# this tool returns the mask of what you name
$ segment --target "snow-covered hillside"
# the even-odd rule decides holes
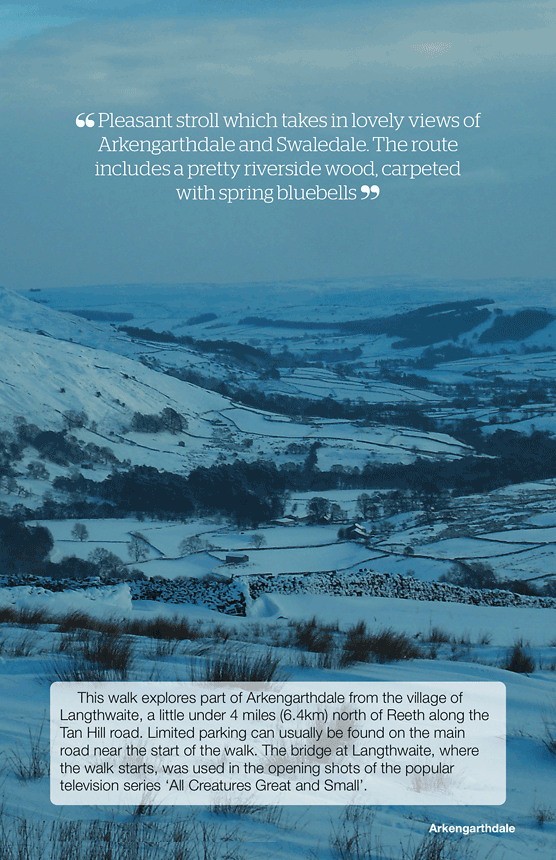
[[[2,325],[25,332],[36,333],[59,340],[72,341],[93,347],[103,348],[109,342],[110,338],[106,330],[78,317],[46,307],[15,291],[0,287],[0,320]]]
[[[4,290],[0,295],[2,322],[0,329],[0,423],[7,430],[19,416],[42,429],[60,430],[63,426],[74,426],[71,415],[81,415],[82,437],[108,439],[117,458],[162,467],[167,455],[176,469],[184,465],[211,464],[217,457],[237,455],[288,460],[287,446],[296,442],[306,446],[322,440],[323,446],[318,458],[322,469],[340,462],[360,467],[370,458],[383,462],[410,462],[417,456],[458,458],[466,453],[466,447],[445,434],[433,434],[386,427],[361,427],[354,422],[320,419],[302,422],[232,403],[225,397],[147,367],[141,362],[121,354],[123,340],[112,333]],[[134,413],[157,414],[168,407],[179,413],[189,425],[179,439],[169,434],[130,433]],[[392,393],[378,389],[374,394],[375,400]]]

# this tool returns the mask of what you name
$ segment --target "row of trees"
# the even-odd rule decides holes
[[[128,553],[131,559],[137,563],[146,560],[149,554],[147,542],[143,535],[139,531],[132,534],[130,541],[127,544]],[[89,540],[89,533],[87,528],[83,522],[76,522],[73,527],[71,534],[74,539],[83,542]]]
[[[237,462],[196,469],[186,476],[158,470],[148,466],[136,466],[114,473],[101,482],[94,482],[82,476],[59,477],[53,482],[56,489],[68,492],[74,497],[103,499],[114,513],[138,512],[164,517],[186,517],[191,515],[218,512],[233,518],[238,525],[255,525],[283,514],[285,495],[284,481],[274,464]],[[93,504],[87,500],[83,504],[84,510],[89,511]],[[74,503],[73,509],[80,506]]]
[[[422,510],[426,513],[431,514],[435,510],[446,505],[450,499],[446,493],[432,493],[395,490],[388,493],[375,493],[371,496],[367,493],[360,494],[357,498],[356,510],[361,519],[367,522],[375,520],[379,517],[390,517],[400,513],[417,510]],[[309,500],[306,509],[309,524],[339,523],[346,521],[346,512],[336,503],[324,497],[316,496]]]
[[[472,455],[455,460],[426,460],[418,457],[412,464],[367,464],[363,469],[347,473],[333,468],[328,471],[319,471],[316,465],[318,443],[312,446],[302,465],[286,464],[280,468],[266,461],[222,463],[194,469],[186,476],[158,470],[149,466],[134,466],[114,473],[101,482],[93,482],[79,474],[55,479],[54,488],[71,493],[74,500],[65,516],[94,516],[95,504],[101,509],[96,516],[140,512],[165,518],[218,513],[231,517],[240,526],[254,526],[282,515],[286,494],[290,491],[317,493],[337,489],[360,489],[369,497],[361,500],[360,512],[364,519],[373,519],[376,496],[368,496],[368,490],[397,490],[398,494],[389,493],[383,505],[389,509],[388,515],[410,509],[437,510],[448,492],[459,494],[485,492],[508,484],[556,476],[556,440],[545,433],[536,432],[529,436],[501,429],[485,439],[479,438],[476,443],[488,457]],[[322,513],[315,512],[315,522],[322,518]]]
[[[131,423],[131,430],[136,432],[155,433],[166,431],[173,434],[180,433],[187,429],[189,422],[175,410],[167,406],[160,414],[146,414],[138,412],[134,413]]]

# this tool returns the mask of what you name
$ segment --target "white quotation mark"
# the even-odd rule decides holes
[[[376,200],[380,193],[380,189],[378,185],[373,185],[370,187],[367,185],[362,185],[360,191],[366,195],[362,200],[367,200],[372,192],[375,196],[370,199]]]
[[[90,128],[95,126],[95,121],[90,117],[94,116],[94,113],[91,113],[86,116],[85,120],[82,119],[85,113],[82,113],[77,116],[75,121],[77,127],[82,128],[86,126]]]

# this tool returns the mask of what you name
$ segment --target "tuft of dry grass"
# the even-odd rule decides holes
[[[43,624],[48,624],[54,622],[51,614],[45,609],[40,607],[34,608],[25,607],[19,608],[8,606],[0,607],[0,623],[13,624],[33,628]]]
[[[340,658],[340,664],[344,667],[356,662],[367,662],[370,658],[372,647],[372,640],[364,621],[360,621],[356,624],[348,629]]]
[[[179,820],[164,822],[142,814],[133,816],[131,821],[120,823],[112,821],[39,821],[22,816],[10,817],[0,812],[0,857],[4,860],[245,860],[244,837],[239,826],[229,827],[224,824],[199,821],[197,814],[190,813]]]
[[[57,681],[122,681],[127,680],[134,664],[135,655],[133,645],[129,637],[124,634],[77,629],[64,634],[59,646],[61,652],[68,652],[68,657],[64,663],[56,662],[51,666],[49,674]]]
[[[544,736],[542,740],[545,747],[551,755],[556,756],[556,703],[554,703],[545,713],[543,717],[544,729]]]
[[[149,638],[169,641],[174,640],[191,640],[198,639],[201,635],[201,630],[199,624],[192,624],[183,616],[176,615],[171,618],[160,616],[153,619],[134,619],[125,625],[125,629],[127,633],[138,636],[144,636]]]
[[[556,811],[550,806],[543,804],[538,804],[531,808],[531,814],[535,820],[539,828],[543,828],[545,824],[556,820]]]
[[[452,639],[451,635],[444,630],[436,626],[431,627],[427,636],[427,641],[431,643],[440,644],[445,644],[450,643]]]
[[[29,746],[26,750],[16,747],[7,757],[7,761],[12,770],[21,781],[26,781],[37,780],[49,774],[49,746],[48,742],[43,741],[43,737],[44,721],[34,734],[29,728]]]
[[[189,671],[191,681],[206,682],[250,682],[280,680],[286,680],[279,669],[281,663],[280,658],[275,656],[270,649],[264,652],[251,653],[237,648],[228,646],[218,654],[209,657],[202,663],[190,664]]]
[[[526,646],[521,638],[520,638],[509,648],[501,665],[502,668],[516,673],[529,674],[535,670],[535,661],[531,654],[526,650]]]
[[[422,651],[409,636],[402,633],[397,633],[391,628],[386,628],[376,634],[370,635],[370,641],[371,653],[376,661],[380,663],[403,660],[416,659],[420,658],[424,656]]]
[[[333,634],[334,628],[330,625],[320,624],[314,616],[310,621],[303,621],[295,623],[295,630],[293,640],[294,646],[303,650],[318,653],[330,653],[334,648],[334,638]]]

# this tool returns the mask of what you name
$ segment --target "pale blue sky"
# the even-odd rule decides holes
[[[0,242],[0,284],[11,287],[127,282],[229,281],[373,275],[397,272],[448,278],[501,277],[554,277],[554,122],[553,97],[556,2],[370,2],[348,4],[235,2],[194,3],[44,2],[39,5],[0,4],[0,104],[3,212],[7,215]],[[93,177],[99,132],[75,128],[76,113],[102,110],[125,114],[272,112],[438,114],[481,115],[481,129],[453,132],[460,144],[461,179],[411,182],[380,179],[381,195],[376,202],[279,204],[178,204],[175,179],[103,180]],[[443,51],[418,49],[424,45],[446,46]],[[275,153],[268,161],[286,160]]]

